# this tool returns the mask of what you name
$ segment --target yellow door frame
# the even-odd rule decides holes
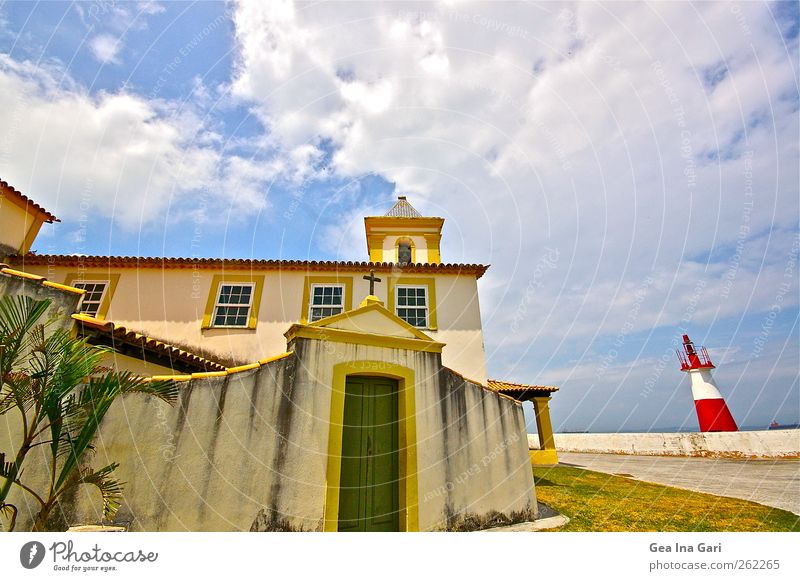
[[[399,392],[399,469],[400,527],[401,531],[419,531],[417,465],[415,395],[415,373],[413,369],[381,361],[357,360],[334,365],[333,370],[325,503],[324,512],[324,531],[329,532],[338,531],[339,498],[345,393],[347,377],[356,375],[384,377],[397,380]]]

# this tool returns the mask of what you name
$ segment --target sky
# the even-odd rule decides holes
[[[41,253],[367,260],[362,217],[384,213],[401,193],[423,214],[444,217],[443,262],[492,264],[479,285],[489,375],[507,380],[560,386],[550,406],[557,431],[626,431],[697,428],[688,380],[679,370],[673,350],[684,332],[709,349],[720,388],[740,426],[800,422],[798,307],[799,200],[798,49],[800,10],[797,3],[441,3],[142,2],[88,1],[0,3],[0,176],[63,220],[43,230],[33,248]]]

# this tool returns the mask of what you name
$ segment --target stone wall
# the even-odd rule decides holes
[[[555,443],[558,451],[573,452],[677,456],[747,458],[800,458],[800,430],[764,430],[758,431],[692,433],[677,433],[555,434]],[[538,436],[528,433],[529,448],[538,449]]]

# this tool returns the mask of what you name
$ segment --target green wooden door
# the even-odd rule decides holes
[[[376,377],[353,376],[346,379],[338,526],[338,531],[399,531],[398,384],[394,380]]]

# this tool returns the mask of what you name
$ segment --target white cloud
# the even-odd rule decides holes
[[[282,167],[279,160],[268,162],[221,153],[219,136],[207,129],[189,107],[164,101],[149,101],[127,92],[89,94],[74,83],[57,68],[51,69],[2,57],[0,61],[0,121],[5,129],[0,144],[0,176],[62,218],[76,220],[96,215],[109,216],[125,228],[133,230],[163,219],[167,212],[176,219],[193,215],[201,208],[213,219],[219,208],[242,210],[233,214],[241,216],[267,207],[266,190],[270,180],[279,175]]]
[[[136,3],[136,8],[140,13],[148,15],[154,15],[159,14],[164,12],[165,10],[164,6],[154,0],[141,0]]]
[[[700,303],[691,309],[691,322],[706,325],[768,309],[789,253],[786,241],[796,229],[798,166],[796,39],[784,42],[767,4],[741,4],[588,4],[466,3],[460,4],[307,4],[239,2],[233,14],[240,53],[232,92],[251,105],[291,165],[290,151],[307,145],[332,147],[332,170],[347,179],[377,172],[412,196],[412,201],[446,218],[443,259],[493,264],[481,286],[487,345],[516,345],[514,355],[496,365],[516,365],[533,355],[541,360],[567,340],[589,347],[598,337],[615,335],[626,318],[639,285],[648,277],[653,279],[633,329],[680,325],[700,283],[704,285]],[[325,229],[325,248],[339,248],[347,258],[363,257],[362,245],[356,245],[361,206],[340,222],[354,226]],[[536,281],[536,264],[548,247],[560,253],[557,265]],[[508,330],[519,304],[526,305],[526,323],[513,335]],[[733,268],[728,258],[738,244],[746,256]]]
[[[89,47],[94,58],[98,61],[104,64],[121,64],[118,55],[122,47],[121,40],[105,33],[92,38],[89,42]]]

